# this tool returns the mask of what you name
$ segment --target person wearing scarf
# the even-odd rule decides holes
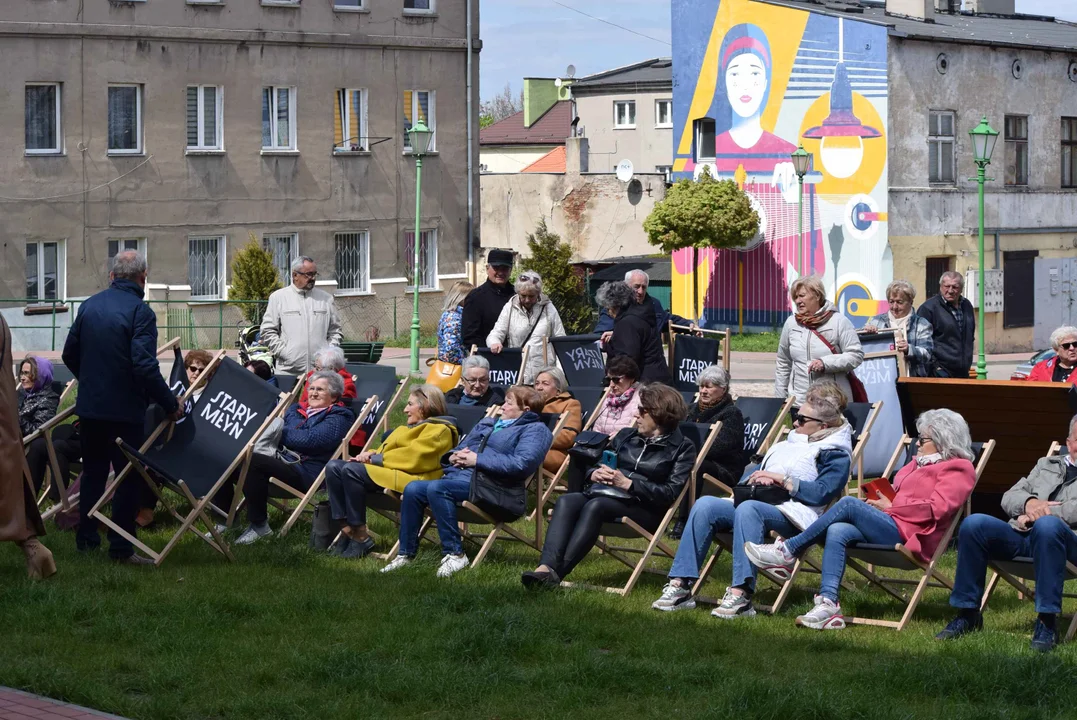
[[[19,367],[19,428],[25,437],[35,431],[42,425],[56,415],[59,402],[59,394],[52,388],[53,376],[52,362],[45,358],[28,354]]]
[[[934,349],[933,328],[929,321],[912,312],[916,291],[912,284],[904,280],[895,280],[888,285],[886,292],[889,307],[887,312],[876,316],[859,331],[864,334],[873,334],[884,329],[894,329],[894,348],[905,355],[908,365],[908,375],[915,377],[934,377]]]
[[[775,395],[784,398],[792,394],[798,404],[804,401],[805,394],[812,382],[824,377],[834,382],[851,398],[855,398],[847,376],[863,362],[863,350],[853,325],[826,297],[822,282],[817,276],[811,276],[797,279],[790,288],[790,295],[796,307],[796,313],[788,318],[782,330],[776,361]]]
[[[917,455],[896,474],[893,485],[897,495],[891,500],[881,495],[878,499],[865,501],[851,496],[844,497],[798,534],[771,544],[747,543],[745,553],[755,567],[788,576],[797,558],[815,543],[824,543],[820,588],[812,610],[796,619],[797,626],[820,630],[832,630],[845,628],[838,595],[846,564],[846,547],[860,543],[893,546],[900,543],[923,562],[930,562],[956,513],[962,508],[972,491],[976,481],[969,429],[964,419],[950,409],[929,410],[918,417],[916,425],[919,438]]]
[[[609,384],[609,394],[592,425],[592,430],[612,436],[619,431],[632,425],[635,420],[639,403],[638,392],[638,383],[640,376],[640,370],[636,362],[626,355],[619,355],[610,359],[606,367],[606,378]]]

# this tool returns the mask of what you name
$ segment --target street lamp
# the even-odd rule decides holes
[[[797,259],[796,268],[799,275],[803,275],[802,229],[803,225],[803,197],[804,177],[808,172],[812,156],[800,144],[795,152],[790,155],[792,160],[799,184],[798,207]]]
[[[421,218],[421,174],[423,158],[427,153],[433,133],[420,118],[407,132],[410,141],[411,153],[416,158],[415,225],[413,242],[414,248],[413,285],[413,315],[411,327],[411,373],[415,374],[419,372],[419,352],[420,330],[419,302],[420,272]]]
[[[979,231],[978,254],[978,342],[977,379],[983,380],[987,378],[985,351],[985,299],[984,212],[984,183],[990,179],[985,176],[986,167],[990,162],[999,133],[989,125],[985,115],[979,125],[969,131],[974,151],[974,161],[978,167],[977,177],[973,178],[978,184],[978,211]]]

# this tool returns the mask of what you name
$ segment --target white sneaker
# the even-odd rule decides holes
[[[675,585],[671,582],[664,585],[661,597],[652,603],[652,608],[659,611],[670,612],[685,609],[692,609],[696,607],[696,602],[691,596],[691,589],[683,585]]]
[[[727,587],[721,603],[715,609],[711,611],[711,615],[717,618],[724,619],[732,619],[740,617],[752,617],[756,615],[756,611],[752,605],[750,597],[745,594],[738,595],[733,593],[731,588]]]
[[[788,580],[791,575],[796,559],[787,551],[783,541],[779,540],[771,544],[760,544],[748,542],[744,544],[744,550],[747,557],[752,564],[762,570],[768,571],[773,575],[783,580]]]
[[[260,539],[269,535],[273,532],[267,523],[259,527],[251,525],[234,543],[238,545],[247,545],[252,544]]]
[[[397,555],[393,560],[380,570],[381,573],[385,573],[394,571],[406,566],[412,562],[413,558],[401,555]]]
[[[218,523],[213,527],[219,535],[224,535],[228,528],[225,524]],[[209,540],[214,540],[213,533],[206,531],[202,536]]]
[[[470,562],[466,554],[455,555],[451,554],[444,556],[436,574],[440,578],[445,578],[469,566]]]
[[[815,605],[813,609],[807,613],[796,618],[795,625],[817,630],[831,630],[844,629],[846,625],[839,605],[831,600],[820,595],[816,595],[814,599]]]

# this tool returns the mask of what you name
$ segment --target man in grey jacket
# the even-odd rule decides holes
[[[1058,643],[1057,617],[1060,612],[1067,562],[1077,563],[1077,534],[1073,531],[1077,523],[1077,415],[1070,421],[1065,454],[1041,458],[1028,476],[1022,479],[1003,496],[1002,507],[1010,519],[1009,523],[985,514],[972,515],[963,522],[959,534],[957,571],[949,603],[961,612],[936,638],[951,639],[982,628],[983,622],[979,609],[984,590],[988,560],[1010,560],[1016,557],[1032,557],[1035,570],[1035,605],[1038,616],[1031,643],[1033,650],[1050,651]]]
[[[313,368],[314,354],[327,344],[339,345],[342,337],[340,322],[332,295],[316,288],[317,266],[310,257],[303,256],[294,260],[291,265],[292,284],[271,294],[260,328],[261,339],[271,350],[275,358],[277,373],[299,375]]]

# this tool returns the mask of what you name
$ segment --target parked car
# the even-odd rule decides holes
[[[1034,354],[1028,361],[1017,366],[1009,379],[1021,381],[1027,380],[1034,366],[1043,361],[1052,358],[1056,356],[1056,352],[1051,348],[1046,350],[1042,350]]]

